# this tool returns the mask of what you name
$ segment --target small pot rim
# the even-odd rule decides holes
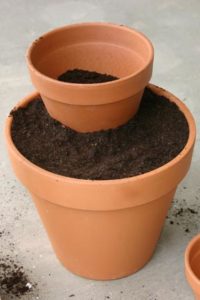
[[[85,90],[90,90],[98,88],[103,88],[102,89],[106,86],[112,85],[114,86],[122,83],[140,74],[140,73],[151,65],[154,57],[154,50],[153,46],[151,42],[144,34],[137,30],[132,28],[125,25],[121,25],[108,22],[81,22],[83,23],[78,23],[62,26],[49,31],[45,33],[30,44],[26,52],[26,60],[28,65],[33,73],[37,74],[38,77],[46,81],[50,81],[53,84],[57,84],[58,87],[80,87]],[[42,39],[51,35],[59,31],[64,31],[66,28],[85,27],[88,26],[95,26],[104,27],[117,28],[121,30],[128,31],[139,37],[144,40],[146,44],[149,49],[149,58],[141,68],[135,72],[127,76],[125,76],[116,80],[102,83],[85,84],[77,83],[73,83],[63,82],[52,78],[44,74],[37,70],[32,62],[31,55],[33,50]]]
[[[192,238],[192,239],[187,246],[185,253],[185,265],[186,271],[188,274],[190,278],[187,279],[191,282],[192,280],[194,284],[199,287],[199,293],[200,291],[200,279],[196,276],[191,267],[190,261],[189,256],[190,258],[190,253],[193,247],[196,243],[196,242],[200,241],[200,234],[199,234]]]
[[[150,177],[153,175],[164,172],[168,169],[172,167],[176,164],[186,155],[187,155],[194,143],[196,135],[196,128],[194,119],[191,113],[185,104],[171,93],[162,88],[152,84],[149,84],[148,87],[154,92],[160,95],[165,97],[177,105],[184,115],[188,123],[189,129],[189,135],[188,140],[185,146],[181,152],[177,156],[167,163],[160,167],[153,170],[140,175],[118,179],[99,180],[83,179],[74,178],[68,177],[51,172],[44,169],[34,164],[22,155],[16,147],[12,139],[11,134],[12,116],[8,116],[5,123],[5,129],[6,139],[14,156],[19,160],[35,171],[37,173],[39,173],[56,180],[59,181],[71,183],[78,183],[84,185],[105,185],[125,184],[128,182],[132,182],[145,179]],[[39,96],[39,92],[33,92],[18,102],[14,109],[15,109],[25,104],[30,102],[35,97]]]

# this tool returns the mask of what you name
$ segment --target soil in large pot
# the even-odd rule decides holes
[[[99,180],[124,178],[139,175],[155,169],[167,163],[179,154],[184,147],[188,139],[189,131],[188,124],[183,114],[176,105],[164,97],[156,94],[146,87],[138,113],[126,124],[115,129],[89,133],[79,133],[69,128],[64,126],[59,122],[51,118],[47,112],[41,98],[35,99],[23,108],[21,107],[11,112],[13,119],[11,131],[12,138],[18,150],[29,160],[35,164],[51,172],[66,176],[75,178]],[[74,70],[62,75],[62,80],[66,81],[75,82],[83,83],[85,77],[85,83],[94,83],[105,82],[107,78],[111,80],[118,79],[109,75],[92,72],[78,70]]]

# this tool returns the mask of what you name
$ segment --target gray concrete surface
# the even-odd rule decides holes
[[[5,1],[1,0],[0,5],[0,124],[2,132],[4,124],[4,119],[15,103],[23,97],[33,89],[28,76],[24,58],[25,50],[31,41],[45,32],[55,27],[74,22],[87,21],[108,21],[130,25],[144,32],[153,42],[155,49],[155,64],[152,82],[169,90],[181,98],[187,105],[194,115],[198,126],[200,122],[200,21],[200,0],[170,0],[166,1],[152,0],[131,0],[127,1],[113,0],[81,0],[77,1],[51,0],[9,0]],[[29,296],[25,296],[20,299],[65,300],[63,299],[94,300],[112,299],[117,300],[185,300],[194,299],[184,277],[183,254],[188,241],[200,231],[200,191],[199,176],[200,172],[199,155],[200,146],[198,137],[190,173],[178,189],[173,206],[170,213],[170,219],[166,220],[166,224],[153,259],[138,273],[123,279],[110,282],[96,282],[77,277],[63,268],[55,257],[45,232],[41,224],[37,213],[28,193],[15,178],[8,161],[2,133],[0,145],[0,213],[1,217],[0,228],[5,231],[0,240],[0,251],[1,257],[9,254],[23,265],[29,277],[31,282],[36,282],[37,286]],[[184,207],[183,216],[173,217],[178,207]],[[187,207],[193,208],[199,212],[193,216],[189,214]],[[174,220],[175,224],[170,224],[170,220]],[[8,295],[3,299],[11,299]],[[190,232],[184,232],[188,227]],[[12,242],[14,246],[14,252],[12,248]]]

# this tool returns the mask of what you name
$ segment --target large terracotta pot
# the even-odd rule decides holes
[[[151,78],[153,61],[153,47],[149,40],[142,34],[128,27],[106,23],[84,23],[66,26],[47,33],[33,43],[28,50],[27,55],[27,62],[33,84],[39,92],[50,115],[64,124],[78,131],[84,132],[95,131],[103,129],[113,128],[127,122],[137,111],[145,87]],[[82,84],[66,83],[56,80],[58,76],[67,70],[76,68],[114,75],[121,79],[115,81],[97,84]]]
[[[191,241],[187,247],[185,254],[185,269],[186,277],[194,293],[195,297],[196,300],[200,300],[200,235],[194,237]]]
[[[33,164],[20,154],[13,143],[11,136],[12,117],[8,117],[6,123],[6,139],[10,158],[15,174],[30,192],[46,229],[56,254],[64,266],[76,274],[86,277],[99,280],[114,279],[126,276],[135,272],[144,266],[150,259],[155,249],[158,240],[169,208],[178,184],[186,174],[190,166],[195,138],[195,125],[192,115],[183,103],[170,93],[158,87],[150,85],[151,89],[156,93],[164,96],[176,103],[184,114],[189,124],[189,136],[187,144],[178,156],[163,166],[145,174],[129,178],[114,180],[82,180],[65,177],[47,171]],[[34,93],[21,101],[17,106],[24,106],[39,94]]]

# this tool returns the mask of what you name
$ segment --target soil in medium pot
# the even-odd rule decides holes
[[[98,83],[102,83],[117,80],[118,78],[114,76],[106,74],[99,73],[94,71],[90,71],[79,69],[74,69],[72,70],[68,70],[59,76],[58,79],[60,81],[72,83],[91,84]]]
[[[145,173],[161,166],[165,164],[177,156],[184,147],[188,139],[189,131],[188,124],[183,114],[176,105],[164,97],[154,93],[146,87],[138,113],[126,124],[115,129],[89,133],[79,133],[63,125],[50,117],[46,110],[41,98],[35,99],[23,108],[19,108],[11,112],[13,119],[11,133],[14,143],[20,152],[29,160],[35,164],[49,171],[69,177],[96,180],[125,178]]]

